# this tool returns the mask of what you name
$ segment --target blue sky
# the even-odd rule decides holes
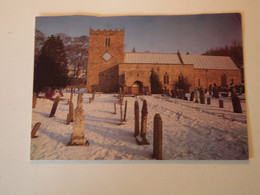
[[[213,14],[191,15],[161,16],[126,16],[106,17],[84,16],[67,16],[37,17],[36,20],[36,28],[47,35],[61,33],[65,33],[71,36],[89,35],[89,29],[92,28],[96,30],[99,29],[125,29],[125,52],[130,52],[135,46],[136,52],[143,52],[149,50],[150,52],[171,53],[175,53],[179,50],[184,55],[187,51],[191,54],[200,54],[211,48],[214,48],[224,46],[234,40],[242,41],[241,14],[231,13],[229,14]]]

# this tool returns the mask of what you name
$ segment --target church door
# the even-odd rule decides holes
[[[143,86],[142,82],[138,81],[134,82],[134,84],[132,86],[132,93],[135,94],[142,94],[143,92]]]

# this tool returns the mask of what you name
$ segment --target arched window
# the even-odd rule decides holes
[[[106,47],[110,47],[110,38],[106,38],[106,42],[105,43]]]
[[[164,84],[169,84],[169,77],[167,73],[165,73],[164,76]]]

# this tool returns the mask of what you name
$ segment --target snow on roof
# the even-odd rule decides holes
[[[197,69],[217,69],[234,70],[238,70],[238,68],[235,64],[230,57],[226,56],[214,56],[196,55],[181,55],[181,56],[183,60],[184,64],[194,64],[194,68]]]
[[[180,60],[177,54],[171,53],[138,53],[132,52],[134,53],[125,53],[124,62],[127,63],[150,63],[167,64],[181,64]]]
[[[184,64],[193,64],[195,69],[215,69],[234,70],[238,70],[238,68],[235,64],[230,57],[224,56],[215,56],[195,55],[180,55]],[[126,52],[125,55],[124,59],[124,63],[148,63],[167,64],[182,64],[178,54],[174,53],[146,53]]]

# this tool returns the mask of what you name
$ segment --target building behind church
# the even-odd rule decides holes
[[[241,84],[241,72],[230,57],[219,56],[185,55],[178,53],[152,53],[124,52],[124,37],[125,31],[124,29],[118,30],[96,30],[90,29],[89,38],[89,50],[87,76],[87,91],[114,92],[118,92],[119,88],[123,88],[125,93],[134,94],[151,93],[151,75],[153,71],[158,77],[163,89],[167,90],[171,90],[175,88],[180,79],[183,79],[190,84],[190,90],[199,87],[207,88],[211,85],[224,86],[237,85]]]

